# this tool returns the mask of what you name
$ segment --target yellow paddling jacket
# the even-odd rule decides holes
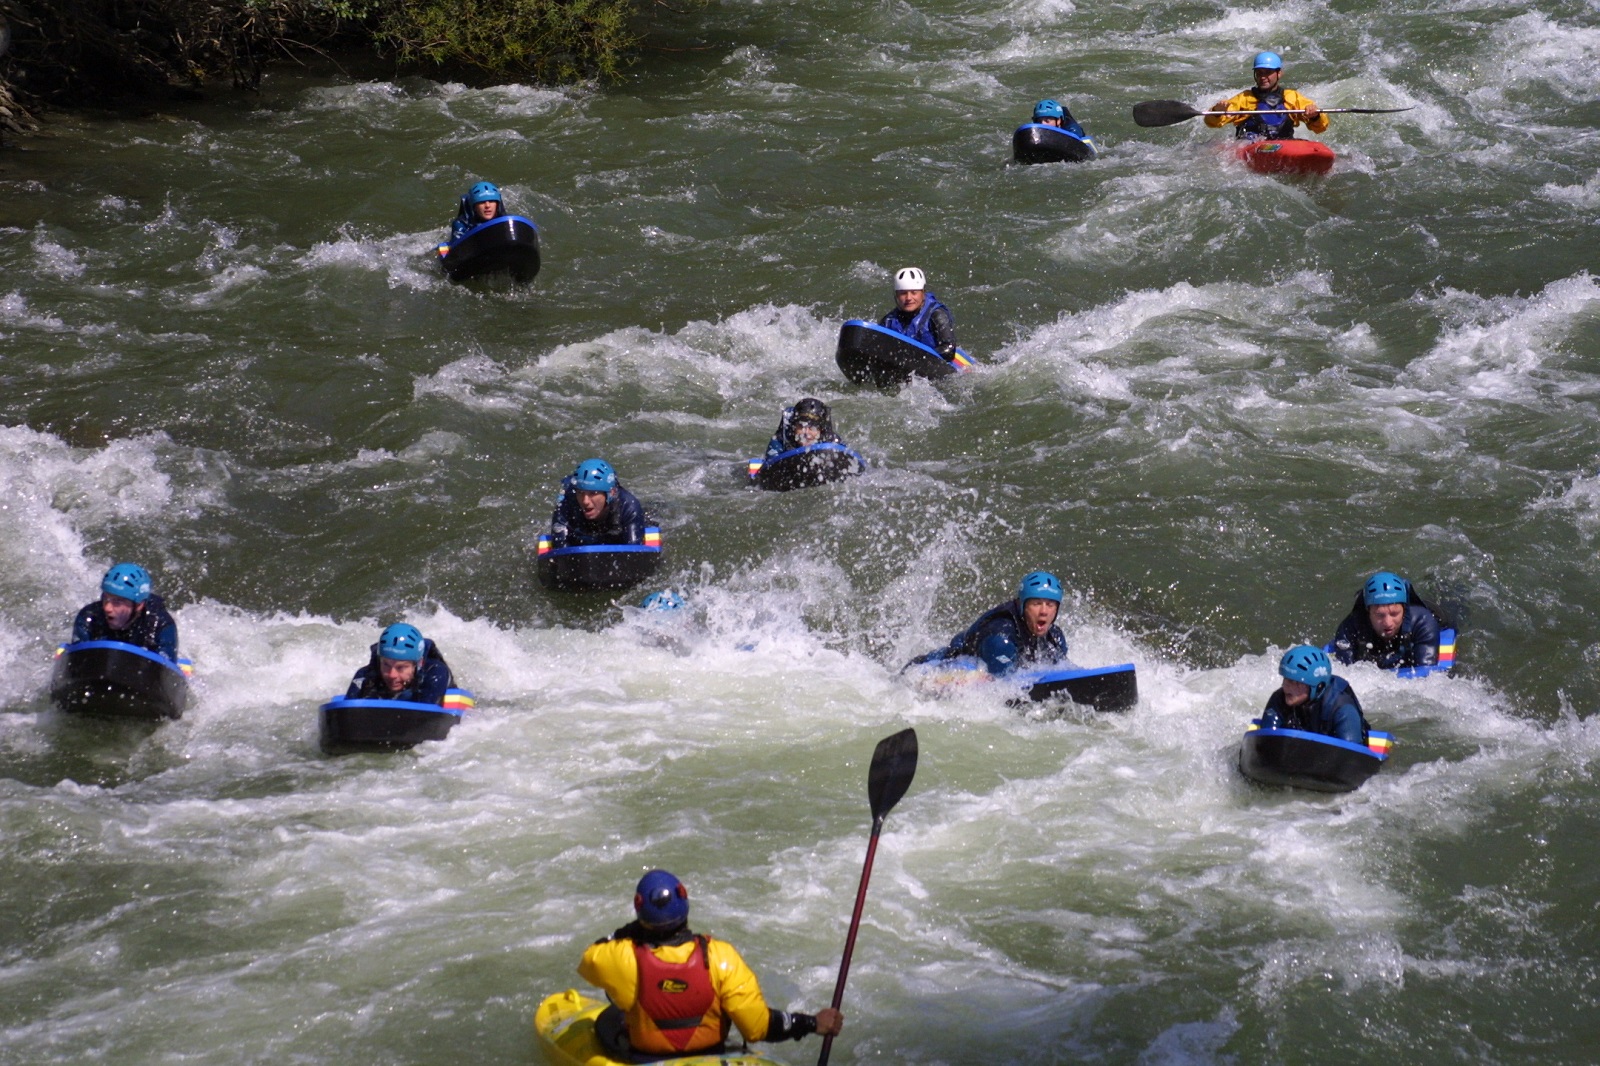
[[[630,1042],[635,1051],[652,1054],[676,1055],[718,1046],[725,1040],[731,1024],[737,1027],[748,1043],[766,1038],[771,1014],[755,976],[731,944],[710,937],[697,936],[682,943],[656,946],[637,945],[629,938],[610,939],[588,947],[578,967],[579,976],[603,990],[625,1018]],[[654,985],[641,990],[641,955],[645,952],[655,960],[645,962]],[[671,1005],[680,998],[689,1008],[681,1011]]]
[[[1250,88],[1237,93],[1226,102],[1224,109],[1231,112],[1280,107],[1287,110],[1297,110],[1315,106],[1314,102],[1292,89],[1282,89],[1260,95],[1269,98],[1258,102],[1258,89]],[[1272,123],[1263,123],[1263,115],[1217,115],[1207,114],[1203,120],[1209,127],[1216,128],[1231,124],[1262,125],[1276,125]],[[1328,128],[1330,119],[1326,114],[1320,114],[1308,123],[1301,114],[1282,115],[1290,128],[1304,124],[1311,133],[1321,134]],[[1269,99],[1279,93],[1282,97],[1281,105]],[[1271,132],[1266,130],[1249,129],[1253,133]]]

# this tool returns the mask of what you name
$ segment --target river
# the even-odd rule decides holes
[[[217,97],[142,117],[68,116],[0,156],[0,1063],[539,1063],[529,1019],[543,995],[572,986],[582,947],[628,920],[633,882],[657,865],[689,883],[696,927],[737,943],[776,1007],[817,1010],[830,996],[868,833],[866,766],[878,738],[915,726],[922,763],[884,830],[833,1058],[840,1063],[1592,1063],[1597,1058],[1600,612],[1600,10],[1579,0],[1279,3],[918,0],[870,5],[723,0],[672,23],[620,85],[555,90],[275,72],[259,97]],[[1456,674],[1421,682],[1341,668],[1395,753],[1362,791],[1340,796],[1261,789],[1236,773],[1237,744],[1290,644],[1327,641],[1367,574],[1396,569],[1463,617]],[[896,672],[1042,566],[1068,586],[1061,623],[1078,663],[1136,662],[1142,700],[1127,714],[1019,712],[979,687],[944,700],[917,693]],[[195,702],[182,720],[156,727],[67,718],[47,706],[51,651],[112,561],[149,567],[196,664]],[[552,595],[533,583],[528,556],[561,476],[590,455],[605,456],[660,519],[668,553],[658,585],[682,592],[693,615],[677,646],[661,646],[628,595]],[[399,755],[322,756],[315,717],[394,619],[434,637],[478,704],[447,740]],[[1333,116],[1334,173],[1309,184],[1248,174],[1199,122],[1141,130],[1129,108],[1152,97],[1206,105],[1244,87],[1257,49],[1281,51],[1292,84],[1326,107],[1412,107],[1402,114]],[[840,322],[887,311],[894,269],[923,267],[980,372],[887,394],[846,384],[832,359]],[[486,177],[542,229],[545,268],[530,288],[449,285],[430,259],[459,193]],[[749,491],[736,471],[800,395],[821,396],[872,470],[853,483],[781,495]],[[1046,95],[1064,101],[1102,146],[1087,165],[1009,166],[1009,134]],[[810,1062],[816,1041],[771,1049],[785,1063]]]

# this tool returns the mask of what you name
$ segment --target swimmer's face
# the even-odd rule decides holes
[[[1040,637],[1047,633],[1055,621],[1059,610],[1059,604],[1051,599],[1033,598],[1025,601],[1023,608],[1024,620],[1031,636]]]
[[[1398,634],[1405,615],[1405,604],[1394,603],[1367,606],[1367,611],[1370,623],[1379,637],[1385,639],[1391,639]]]
[[[134,601],[108,593],[103,593],[101,602],[109,627],[114,630],[121,630],[128,627],[137,612],[138,606]]]

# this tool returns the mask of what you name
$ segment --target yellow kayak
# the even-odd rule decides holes
[[[552,1066],[635,1066],[647,1062],[665,1062],[673,1066],[775,1066],[775,1061],[752,1051],[745,1050],[672,1057],[664,1060],[654,1060],[614,1057],[604,1049],[595,1033],[595,1019],[607,1005],[605,1001],[592,998],[572,989],[547,997],[537,1009],[534,1020],[535,1031]]]

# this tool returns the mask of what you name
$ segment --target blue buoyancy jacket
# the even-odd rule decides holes
[[[1352,743],[1366,745],[1368,726],[1354,692],[1344,678],[1332,677],[1325,685],[1321,693],[1297,707],[1287,707],[1281,688],[1272,693],[1261,719],[1262,728],[1293,729],[1330,736]]]
[[[909,337],[933,349],[946,358],[956,349],[953,313],[940,302],[932,291],[926,291],[923,305],[917,312],[910,314],[901,312],[898,308],[887,313],[880,321],[881,326]]]
[[[590,522],[582,514],[573,477],[569,475],[562,480],[562,492],[551,520],[550,536],[553,547],[604,545],[643,545],[645,529],[649,522],[647,514],[637,498],[617,482],[608,495],[608,505],[598,521]]]
[[[1236,128],[1236,137],[1242,139],[1292,139],[1294,135],[1294,123],[1290,115],[1281,111],[1284,106],[1284,94],[1281,88],[1269,92],[1253,88],[1245,90],[1255,97],[1255,105],[1251,110],[1277,110],[1274,114],[1251,115]]]
[[[173,661],[178,658],[178,633],[176,623],[165,608],[163,598],[157,595],[150,595],[145,601],[140,612],[124,630],[113,630],[108,623],[101,601],[96,601],[83,607],[74,619],[72,639],[74,643],[86,641],[114,641],[128,644],[158,653]]]
[[[1352,610],[1340,624],[1333,642],[1333,653],[1342,664],[1369,661],[1384,669],[1435,665],[1438,661],[1441,623],[1435,609],[1412,590],[1399,631],[1392,639],[1381,639],[1372,626],[1362,596],[1358,594]]]
[[[346,694],[345,699],[382,699],[441,705],[453,682],[452,672],[433,641],[425,638],[423,658],[418,664],[412,683],[398,693],[390,693],[383,683],[380,667],[379,645],[375,642],[371,647],[371,656],[368,664],[356,672]]]
[[[988,610],[965,630],[955,636],[947,646],[914,659],[910,665],[941,661],[963,656],[982,657],[991,675],[1003,675],[1017,668],[1040,668],[1064,661],[1068,654],[1068,645],[1059,627],[1053,624],[1043,636],[1029,637],[1020,602],[1013,598]],[[1008,641],[1015,653],[995,654],[996,643],[1003,647]],[[1003,637],[1002,641],[989,643],[991,636]]]

